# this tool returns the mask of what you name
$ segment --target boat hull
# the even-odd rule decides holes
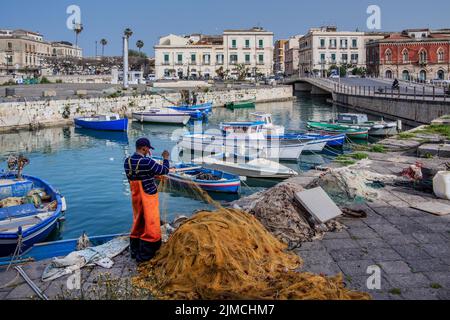
[[[227,109],[233,110],[236,109],[249,109],[257,107],[255,101],[246,101],[244,102],[236,102],[228,103],[225,105]]]
[[[195,179],[193,180],[183,178],[176,174],[169,174],[168,177],[171,181],[179,186],[193,185],[193,183],[205,191],[209,192],[222,193],[236,194],[240,193],[241,187],[241,183],[240,179],[236,179],[232,181],[208,181]]]
[[[354,140],[367,140],[369,136],[369,130],[367,129],[353,128],[349,126],[346,126],[328,123],[314,122],[308,122],[308,127],[312,129],[324,131],[328,133],[335,134],[340,134],[345,133],[348,138]]]
[[[172,124],[185,125],[189,122],[190,118],[190,114],[182,114],[176,115],[178,114],[164,113],[159,114],[141,113],[133,113],[132,118],[142,123],[151,123]]]
[[[119,131],[126,132],[128,129],[128,119],[123,119],[107,121],[89,121],[85,120],[88,118],[77,118],[74,120],[76,128],[88,129],[92,130],[105,131]]]

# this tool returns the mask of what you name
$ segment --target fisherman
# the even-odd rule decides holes
[[[155,181],[155,177],[169,174],[169,159],[170,155],[168,151],[162,152],[163,164],[161,165],[151,158],[152,154],[150,150],[154,150],[148,138],[139,138],[136,143],[136,153],[125,160],[124,166],[127,177],[129,181],[132,195],[133,217],[133,225],[130,237],[130,246],[131,256],[139,263],[148,261],[152,259],[161,246],[161,230],[158,193]]]

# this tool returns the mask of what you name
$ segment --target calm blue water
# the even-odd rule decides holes
[[[49,128],[34,133],[26,132],[0,135],[0,156],[4,159],[12,152],[21,152],[30,157],[31,164],[25,169],[25,173],[43,178],[59,189],[66,198],[68,205],[65,223],[58,237],[62,239],[78,237],[85,231],[91,236],[98,235],[128,232],[131,225],[131,203],[128,183],[123,170],[123,160],[134,151],[133,145],[137,138],[143,136],[150,137],[158,155],[165,149],[171,150],[177,143],[170,138],[182,128],[169,126],[133,124],[128,136],[116,133],[89,132],[72,128]],[[294,102],[259,104],[256,110],[272,113],[277,124],[283,125],[289,130],[305,129],[305,121],[310,119],[319,120],[329,120],[332,116],[332,107],[323,99],[303,96]],[[209,207],[205,204],[180,193],[160,194],[163,210],[162,217],[170,220],[179,215],[190,215],[196,210]],[[223,109],[216,109],[207,124],[207,128],[218,128],[220,121],[239,120],[249,120],[252,110],[238,110],[234,112]],[[311,164],[329,162],[329,156],[310,155],[302,157],[302,163],[285,164],[299,171],[308,169]],[[243,196],[272,187],[277,182],[257,181],[248,181],[248,186],[243,187]],[[218,200],[227,201],[236,199],[219,195]]]

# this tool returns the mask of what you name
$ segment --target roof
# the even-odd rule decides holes
[[[272,33],[266,30],[261,27],[253,27],[255,28],[247,29],[230,29],[224,30],[224,33],[231,33],[248,32],[255,32],[268,33]]]

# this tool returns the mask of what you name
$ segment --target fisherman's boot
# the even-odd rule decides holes
[[[148,242],[141,240],[139,253],[136,259],[137,263],[141,263],[149,261],[154,258],[158,250],[160,249],[162,242],[160,241],[154,243]]]
[[[140,244],[141,240],[140,239],[130,238],[130,250],[131,258],[133,259],[137,259],[139,252],[140,248]]]

